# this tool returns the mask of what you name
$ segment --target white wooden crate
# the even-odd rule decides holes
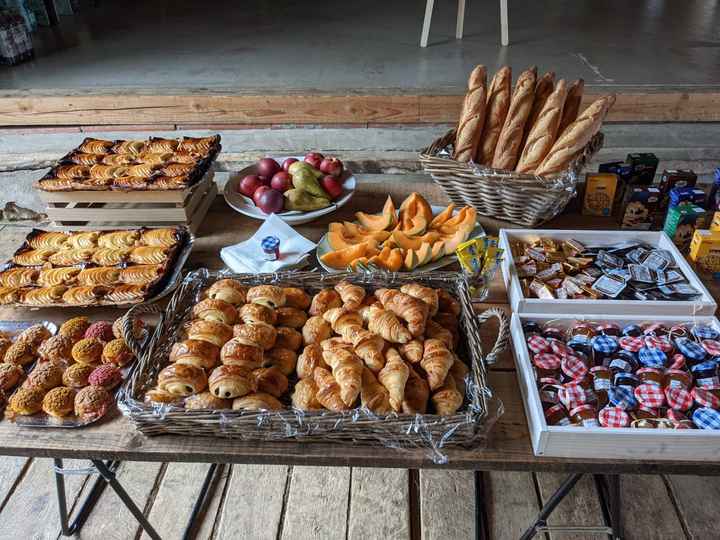
[[[717,307],[716,302],[668,236],[663,231],[624,231],[507,229],[501,229],[499,235],[499,246],[505,250],[505,255],[501,264],[510,304],[514,312],[525,314],[567,313],[633,315],[651,315],[656,314],[680,316],[713,315]],[[693,287],[702,293],[700,299],[689,301],[662,301],[571,299],[563,300],[559,299],[549,300],[524,297],[520,282],[510,249],[510,243],[520,241],[529,242],[540,238],[549,238],[560,240],[574,239],[588,246],[614,245],[633,240],[672,252],[677,265]]]
[[[511,330],[516,360],[518,381],[522,394],[534,455],[558,457],[649,460],[678,460],[693,461],[720,460],[720,431],[694,429],[689,430],[629,428],[592,428],[565,426],[549,426],[546,422],[521,322],[530,320],[542,323],[553,321],[553,326],[563,326],[563,321],[570,323],[577,320],[600,321],[614,321],[621,325],[651,321],[671,325],[675,323],[708,323],[720,331],[720,323],[715,317],[701,316],[691,318],[660,316],[649,317],[612,315],[586,315],[582,316],[567,314],[540,315],[532,314],[520,315],[513,313],[511,323]]]

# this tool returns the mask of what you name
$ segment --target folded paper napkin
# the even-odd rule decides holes
[[[252,237],[243,242],[222,248],[220,252],[221,258],[230,269],[237,273],[269,273],[302,265],[316,245],[296,232],[292,227],[272,213],[263,223]],[[261,247],[261,240],[268,236],[276,236],[280,241],[280,256],[278,260],[268,262]]]

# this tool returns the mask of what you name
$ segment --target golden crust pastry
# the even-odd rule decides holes
[[[303,311],[297,308],[284,306],[275,310],[278,325],[298,329],[303,327],[308,318],[307,314]]]
[[[104,347],[104,343],[100,340],[95,338],[84,338],[76,342],[71,351],[71,354],[74,360],[79,363],[96,366],[101,363],[101,360]]]
[[[235,307],[231,304],[222,300],[211,299],[209,298],[200,302],[193,307],[193,316],[196,318],[211,321],[215,321],[224,323],[228,325],[234,324],[238,318],[238,313]]]
[[[93,365],[77,363],[68,367],[63,374],[63,384],[69,387],[79,389],[77,388],[82,388],[88,385],[88,378],[95,368]]]
[[[0,390],[5,391],[10,390],[16,386],[24,374],[23,370],[19,365],[11,363],[0,363]]]
[[[257,369],[252,372],[256,379],[258,392],[262,392],[270,394],[276,397],[282,396],[287,390],[289,386],[289,383],[287,378],[278,367],[272,366],[270,367]]]
[[[80,232],[72,234],[68,237],[64,248],[76,249],[91,248],[95,248],[100,234],[98,231],[89,231],[87,232]]]
[[[79,316],[66,320],[60,327],[57,334],[67,336],[74,343],[82,339],[86,331],[90,324],[88,317],[83,316]]]
[[[77,149],[82,152],[103,154],[108,153],[115,143],[112,141],[100,139],[91,138],[87,138]]]
[[[276,347],[274,347],[267,352],[264,358],[263,367],[275,366],[283,372],[287,376],[291,375],[296,368],[297,360],[298,355],[294,351],[287,349]]]
[[[136,155],[142,153],[146,147],[146,142],[143,140],[124,140],[122,141],[118,141],[112,148],[113,152],[120,154],[132,154]]]
[[[233,399],[233,410],[271,410],[271,411],[284,409],[283,404],[276,398],[268,393],[260,392],[257,392]]]
[[[75,390],[67,387],[58,387],[50,390],[44,397],[42,404],[42,410],[47,414],[51,416],[60,418],[68,416],[74,412],[74,402],[76,394]]]
[[[147,294],[148,290],[145,285],[136,285],[126,284],[117,286],[110,290],[105,296],[105,300],[114,303],[118,304],[139,302],[144,299]]]
[[[83,305],[94,304],[104,297],[108,290],[108,287],[98,286],[78,286],[70,288],[63,294],[62,298],[65,303],[73,305]]]
[[[147,151],[142,153],[138,157],[138,161],[142,163],[161,165],[169,161],[173,154],[172,152],[158,152],[160,153],[148,152]]]
[[[26,287],[34,284],[41,272],[35,268],[13,268],[0,273],[0,285],[11,288]]]
[[[133,168],[131,167],[112,165],[97,164],[90,167],[89,174],[90,178],[97,179],[112,179],[130,175],[134,175],[128,171]]]
[[[62,165],[54,168],[54,176],[60,179],[80,179],[89,177],[91,167],[83,165]]]
[[[25,366],[33,362],[35,358],[34,347],[29,343],[21,341],[16,341],[7,349],[3,358],[4,362],[18,365]]]
[[[77,279],[80,286],[88,286],[103,285],[108,286],[116,284],[120,280],[121,270],[113,267],[98,267],[94,268],[88,268],[84,269],[78,274]]]
[[[146,246],[161,247],[171,247],[178,243],[178,230],[175,228],[158,228],[156,229],[150,229],[143,232],[140,238],[140,242]],[[222,281],[234,281],[232,280],[219,280]]]
[[[187,396],[193,394],[199,393],[206,389],[208,384],[208,380],[204,370],[194,365],[186,364],[170,364],[161,371],[158,376],[158,387],[171,393],[178,396]]]
[[[94,250],[89,248],[82,248],[78,249],[67,249],[59,251],[50,256],[48,260],[51,264],[59,266],[71,266],[83,263],[91,260]]]
[[[111,394],[105,389],[99,386],[90,385],[82,389],[76,394],[75,399],[74,407],[76,415],[85,421],[93,421],[100,418],[106,414],[113,402]]]
[[[32,388],[37,388],[46,391],[62,385],[63,368],[60,363],[52,362],[44,362],[37,365],[28,376],[24,384],[25,387]]]
[[[179,141],[174,139],[156,138],[152,138],[147,142],[146,149],[149,152],[157,153],[164,152],[173,152],[177,149],[179,145]]]
[[[12,287],[0,287],[0,304],[4,305],[18,303],[21,299],[24,294],[25,289],[16,288]]]
[[[326,288],[318,292],[313,298],[308,313],[312,316],[321,315],[330,309],[342,306],[342,301],[339,294],[333,288]]]
[[[289,349],[295,351],[299,350],[303,342],[302,334],[298,331],[292,328],[280,326],[276,328],[277,332],[277,336],[275,346]]]
[[[106,154],[101,154],[78,152],[74,152],[67,157],[72,162],[79,165],[83,165],[90,166],[94,164],[102,162]]]
[[[161,265],[134,265],[120,270],[117,277],[120,282],[128,284],[147,284],[152,282],[159,278],[162,272],[163,268]]]
[[[70,337],[66,335],[58,334],[44,341],[38,348],[37,352],[40,358],[53,362],[60,362],[72,360],[72,356],[71,352],[74,343]]]
[[[202,153],[204,155],[208,155],[211,150],[217,147],[220,139],[218,135],[203,137],[183,137],[177,149],[179,151],[189,151]]]
[[[200,153],[192,151],[175,151],[166,161],[173,163],[181,163],[194,164],[198,162],[203,157]]]
[[[103,156],[101,160],[102,164],[113,166],[127,166],[136,163],[136,156],[129,154],[121,154],[108,154]]]
[[[256,381],[251,369],[243,366],[235,365],[221,365],[213,370],[208,380],[210,392],[217,397],[226,399],[230,399],[243,396],[256,390]]]
[[[131,230],[120,230],[122,231],[117,231],[101,234],[98,240],[98,246],[102,248],[106,248],[121,249],[135,246],[140,235],[139,231]]]
[[[62,302],[63,296],[68,289],[69,288],[63,285],[59,285],[57,286],[46,287],[30,289],[26,289],[22,296],[21,301],[23,304],[35,306],[40,306],[59,303]]]
[[[59,232],[41,232],[28,239],[28,244],[35,249],[62,249],[68,238],[67,234]]]
[[[135,165],[127,167],[126,172],[121,176],[140,177],[146,178],[151,176],[154,172],[160,168],[160,164],[148,163],[140,163]]]
[[[113,266],[118,265],[128,260],[131,250],[130,248],[99,248],[94,251],[91,261],[102,266]]]
[[[39,347],[42,342],[50,338],[52,334],[48,328],[42,324],[35,324],[23,330],[19,335],[18,333],[16,340],[28,343],[35,348]]]
[[[134,318],[133,321],[132,333],[133,337],[137,340],[141,339],[145,331],[145,324],[142,319]],[[124,316],[120,317],[113,322],[112,329],[114,337],[119,339],[123,339],[123,332],[122,327],[124,323]]]
[[[252,323],[238,324],[233,327],[233,336],[244,338],[265,350],[271,349],[275,344],[277,336],[277,331],[273,325],[261,322],[254,322]]]
[[[236,306],[243,304],[245,304],[248,287],[242,285],[239,281],[232,279],[220,279],[214,283],[207,291],[208,298],[217,299],[225,301]]]
[[[190,339],[206,341],[215,345],[221,347],[233,337],[233,328],[223,323],[215,321],[199,320],[195,320],[190,322],[187,328],[187,334]]]
[[[163,175],[170,177],[175,177],[186,176],[190,174],[193,170],[195,166],[193,164],[181,163],[169,163],[164,166],[160,171]]]
[[[113,364],[122,367],[133,361],[134,355],[124,340],[120,338],[116,338],[105,344],[102,353],[102,362],[108,364]]]
[[[309,307],[311,302],[310,296],[302,289],[295,287],[285,287],[283,289],[286,299],[286,306],[295,308],[306,311]]]
[[[153,246],[141,246],[133,249],[130,254],[129,258],[131,262],[138,264],[160,264],[166,261],[168,257],[168,248]]]
[[[209,392],[206,391],[199,394],[191,395],[185,399],[185,408],[189,410],[195,410],[202,409],[215,410],[230,409],[232,405],[232,401],[216,397]]]
[[[21,266],[38,266],[44,264],[57,250],[44,248],[42,249],[31,249],[18,254],[13,257],[13,262]]]
[[[173,344],[169,357],[170,362],[175,363],[190,364],[208,370],[217,366],[219,362],[219,356],[220,352],[219,348],[215,345],[206,341],[189,339]]]
[[[255,342],[243,337],[235,337],[224,344],[220,352],[220,360],[223,365],[241,365],[252,369],[256,369],[262,366],[263,358],[263,349]]]
[[[285,305],[286,301],[284,290],[280,287],[272,285],[259,285],[249,289],[246,296],[247,302],[257,303],[274,309]]]
[[[189,184],[189,177],[186,175],[173,177],[165,176],[156,177],[148,187],[148,189],[161,191],[166,190],[176,190],[185,189]]]
[[[45,394],[43,390],[36,388],[19,388],[11,397],[8,403],[8,411],[20,415],[32,415],[38,413],[42,408],[43,399]]]
[[[46,179],[39,180],[37,184],[39,189],[47,191],[69,191],[73,189],[73,179],[55,178],[44,178]]]
[[[261,322],[273,325],[277,322],[275,310],[260,304],[249,303],[242,305],[238,311],[239,320],[244,323]]]
[[[74,267],[62,267],[60,268],[55,268],[45,269],[40,272],[37,279],[37,285],[44,287],[50,287],[60,285],[74,285],[81,270],[80,268]]]
[[[113,182],[112,178],[102,177],[95,178],[89,178],[77,180],[73,180],[72,186],[74,190],[81,191],[103,191],[109,189]]]
[[[145,403],[152,404],[171,404],[179,402],[181,398],[178,396],[174,395],[167,391],[156,387],[147,391],[144,398]]]
[[[135,176],[125,176],[114,179],[112,184],[113,188],[120,190],[137,190],[139,191],[147,189],[149,184],[147,177]]]

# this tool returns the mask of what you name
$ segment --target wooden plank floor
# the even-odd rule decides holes
[[[467,471],[294,467],[282,466],[236,465],[219,470],[193,537],[203,539],[398,539],[474,539],[478,527],[486,529],[493,540],[518,539],[542,505],[564,478],[558,475],[517,472],[492,472],[479,476]],[[717,509],[720,504],[720,479],[673,476],[624,476],[622,482],[626,539],[717,539]],[[61,539],[51,460],[1,457],[0,462],[0,539]],[[180,539],[209,466],[202,464],[167,464],[130,462],[119,465],[118,478],[164,539]],[[147,537],[111,489],[106,488],[77,539],[132,540]],[[604,525],[599,494],[592,477],[585,477],[552,515],[549,524]],[[93,482],[84,476],[66,476],[68,506],[76,511]],[[478,480],[484,496],[485,523],[475,521],[475,492]],[[549,536],[549,538],[590,538],[587,534]],[[66,460],[66,467],[84,467],[84,462]]]

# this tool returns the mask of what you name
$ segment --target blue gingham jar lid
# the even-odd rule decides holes
[[[698,343],[687,338],[678,338],[676,341],[676,346],[681,353],[689,359],[699,361],[704,360],[707,354],[704,348]]]
[[[667,355],[659,349],[647,347],[642,347],[638,353],[638,359],[641,364],[646,367],[657,368],[664,368],[667,362]]]
[[[617,339],[611,336],[607,335],[597,335],[599,336],[594,336],[591,340],[592,347],[596,352],[604,354],[611,354],[618,350],[619,345]]]
[[[692,419],[696,426],[701,429],[720,430],[720,411],[706,407],[700,407],[695,410],[692,415]]]

